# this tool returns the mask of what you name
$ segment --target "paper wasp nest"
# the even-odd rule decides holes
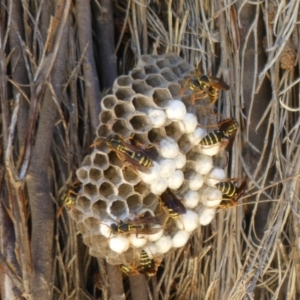
[[[195,106],[190,103],[188,93],[182,93],[187,77],[192,71],[188,63],[174,54],[167,54],[163,56],[144,55],[129,75],[121,76],[115,81],[112,94],[105,97],[101,103],[102,108],[93,152],[84,159],[81,168],[77,170],[77,176],[82,184],[78,194],[74,208],[70,211],[72,218],[76,221],[78,230],[82,233],[85,244],[89,247],[91,255],[106,258],[110,264],[131,264],[138,260],[138,253],[144,249],[154,256],[161,257],[172,248],[181,247],[186,243],[190,235],[198,226],[210,223],[214,216],[216,209],[222,200],[222,192],[214,187],[216,183],[226,179],[225,172],[213,163],[213,155],[221,151],[207,155],[199,145],[200,140],[214,129],[208,126],[216,123],[215,117],[211,112],[212,108],[204,100]],[[149,174],[130,166],[130,161],[124,161],[108,144],[112,136],[117,136],[127,143],[156,154]],[[153,234],[139,234],[113,233],[111,224],[126,223],[145,215],[160,217],[161,224],[156,224]],[[168,218],[166,210],[161,204],[159,196],[169,188],[181,200],[187,212],[179,216],[177,221]]]

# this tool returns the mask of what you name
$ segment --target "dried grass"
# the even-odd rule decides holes
[[[238,207],[220,211],[211,225],[198,230],[187,246],[168,254],[156,277],[148,281],[144,299],[231,299],[300,299],[300,258],[299,251],[300,233],[299,172],[300,168],[299,127],[299,57],[295,45],[299,45],[299,1],[208,1],[174,0],[149,2],[127,0],[114,2],[114,12],[121,20],[117,52],[121,72],[127,73],[142,54],[174,52],[181,55],[195,67],[210,75],[222,76],[231,88],[218,104],[218,112],[225,117],[234,116],[242,126],[232,151],[228,172],[228,177],[249,177],[247,190]],[[45,89],[49,92],[58,112],[53,128],[44,137],[52,141],[51,160],[46,173],[49,181],[38,200],[61,206],[60,198],[71,183],[75,171],[89,149],[98,111],[96,100],[101,98],[98,81],[94,81],[96,69],[93,57],[91,24],[85,27],[88,14],[80,5],[80,1],[56,1],[65,8],[69,6],[68,20],[58,8],[49,28],[50,15],[45,6],[23,0],[19,4],[1,1],[1,19],[2,28],[0,37],[2,138],[3,148],[2,160],[6,173],[2,182],[1,232],[2,240],[0,262],[2,275],[25,297],[33,300],[37,287],[32,285],[34,267],[31,263],[30,247],[31,235],[39,233],[27,230],[27,220],[35,222],[34,216],[30,215],[28,204],[33,196],[24,175],[32,162],[31,157],[43,113],[41,104],[46,100]],[[58,220],[53,213],[49,218],[56,222],[51,263],[53,270],[51,277],[46,279],[44,299],[123,299],[120,274],[113,268],[106,268],[105,261],[91,258],[67,213],[63,213]],[[68,32],[67,38],[68,52],[63,61],[64,87],[59,91],[50,75],[63,35],[63,23]],[[107,2],[95,1],[94,18],[100,17]],[[127,298],[140,299],[130,288],[125,278],[124,289]],[[1,287],[1,295],[10,295],[9,290]],[[12,97],[14,112],[6,101]],[[21,250],[14,255],[15,241]],[[23,10],[23,15],[18,16],[16,7]],[[29,25],[24,29],[23,17]]]

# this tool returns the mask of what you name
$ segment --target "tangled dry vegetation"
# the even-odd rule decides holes
[[[61,0],[53,1],[2,0],[0,8],[1,158],[1,221],[0,283],[2,299],[123,299],[283,299],[300,299],[300,234],[299,171],[300,167],[299,126],[299,55],[295,46],[299,44],[299,1],[208,1],[161,1],[113,1],[107,0],[79,1]],[[127,74],[142,54],[173,52],[183,57],[194,67],[199,65],[203,73],[220,77],[230,84],[230,91],[223,94],[218,104],[218,112],[224,116],[235,116],[241,127],[228,164],[228,178],[241,178],[246,174],[248,181],[247,190],[238,207],[220,211],[212,224],[198,230],[185,247],[168,255],[155,277],[148,280],[142,275],[123,279],[118,269],[90,256],[66,211],[57,217],[62,197],[74,180],[74,174],[85,155],[89,153],[100,110],[101,92],[105,94],[118,74]]]

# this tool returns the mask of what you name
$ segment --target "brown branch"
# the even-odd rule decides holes
[[[85,87],[86,97],[89,107],[90,118],[92,127],[92,132],[94,133],[99,123],[98,116],[100,112],[100,104],[101,96],[98,78],[97,75],[94,57],[93,48],[91,18],[91,8],[90,1],[76,0],[75,2],[76,10],[76,14],[78,26],[78,35],[79,39],[80,51],[83,52],[86,47],[88,47],[83,65],[84,78],[85,82]]]
[[[109,285],[110,295],[109,299],[114,300],[123,300],[125,299],[125,295],[123,289],[122,279],[122,275],[118,267],[116,266],[111,265],[107,263],[106,266],[107,271],[109,280]]]
[[[33,288],[33,299],[52,299],[51,283],[52,275],[52,263],[54,231],[54,211],[52,199],[50,193],[50,187],[48,175],[48,171],[50,160],[50,153],[57,116],[57,105],[53,99],[54,97],[59,104],[62,94],[62,82],[66,82],[65,73],[65,66],[67,59],[67,45],[68,37],[67,19],[71,2],[67,0],[64,5],[64,14],[56,38],[53,50],[53,55],[49,56],[49,63],[54,65],[51,74],[53,90],[55,94],[51,92],[52,89],[46,86],[43,102],[39,118],[39,122],[34,146],[32,150],[30,163],[26,180],[28,187],[28,192],[32,217],[32,254],[35,272],[32,284]],[[43,80],[48,80],[48,71],[45,73],[41,73]],[[42,80],[41,85],[46,83]]]
[[[113,11],[113,2],[110,0],[94,0],[92,6],[94,11],[95,19],[95,31],[97,39],[98,45],[98,49],[97,53],[98,57],[98,70],[101,83],[102,91],[112,87],[113,83],[117,76],[117,61],[115,53],[114,40],[114,34]]]
[[[131,294],[131,299],[134,300],[148,300],[149,298],[148,299],[147,283],[145,275],[136,275],[138,276],[133,276],[129,277]]]
[[[21,0],[12,1],[12,14],[11,16],[12,20],[12,24],[10,32],[9,37],[10,48],[14,50],[11,56],[12,74],[12,80],[17,84],[23,86],[23,92],[27,95],[29,95],[29,88],[24,85],[28,85],[29,82],[25,64],[24,57],[21,50],[22,45],[20,42],[19,37],[24,37],[24,30],[22,22],[22,13]],[[29,106],[24,97],[21,94],[20,103],[20,108],[17,126],[18,132],[18,137],[19,147],[24,147],[25,138],[26,136],[26,130],[28,123],[28,114]],[[13,93],[15,96],[18,90],[13,86]]]

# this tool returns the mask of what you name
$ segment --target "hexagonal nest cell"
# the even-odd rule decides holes
[[[158,215],[165,220],[169,217],[163,208],[163,202],[174,194],[181,198],[189,192],[189,182],[195,177],[200,176],[193,167],[201,151],[201,147],[192,143],[197,137],[196,129],[198,124],[206,124],[210,110],[203,108],[202,101],[198,101],[196,105],[192,105],[190,98],[192,91],[183,91],[183,86],[187,87],[186,80],[192,71],[190,65],[175,54],[165,55],[143,55],[135,68],[128,75],[117,78],[113,87],[113,94],[105,96],[101,101],[102,111],[99,117],[100,123],[96,131],[97,137],[91,154],[85,157],[81,168],[75,173],[82,184],[82,188],[71,213],[72,218],[77,222],[77,228],[84,236],[84,241],[90,248],[90,254],[99,257],[104,257],[112,264],[128,263],[139,260],[135,253],[139,253],[145,247],[155,245],[158,256],[163,257],[163,253],[156,242],[155,237],[150,236],[153,241],[144,240],[144,246],[139,239],[129,241],[130,229],[135,224],[142,224],[146,228],[158,227],[162,235],[171,241],[178,230],[176,221],[172,223],[166,232],[161,223],[156,224]],[[191,210],[198,205],[198,197],[184,199],[183,203]],[[119,246],[115,249],[113,237],[121,240],[123,249],[121,252]],[[117,230],[110,234],[111,224],[107,220],[115,224]],[[111,143],[111,138],[119,139],[114,148]],[[103,223],[107,233],[102,233],[99,227]],[[170,231],[175,234],[169,236]],[[148,215],[144,220],[147,211]],[[196,155],[191,154],[196,151]]]

